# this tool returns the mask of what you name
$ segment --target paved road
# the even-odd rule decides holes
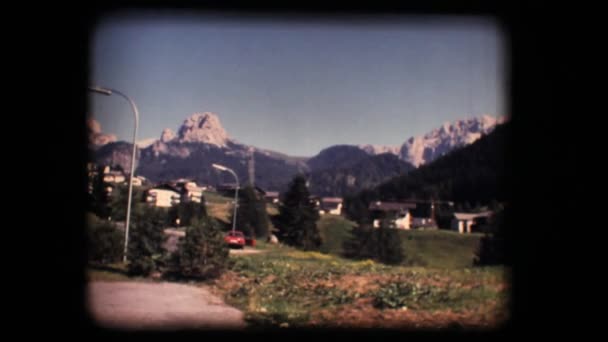
[[[213,295],[205,287],[163,282],[158,283],[138,282],[90,282],[89,287],[89,308],[95,320],[103,327],[126,329],[169,329],[190,328],[213,329],[239,329],[245,327],[243,313],[236,309],[228,306],[219,298]]]

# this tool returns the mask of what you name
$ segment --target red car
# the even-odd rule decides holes
[[[241,248],[241,249],[245,247],[246,241],[243,232],[239,231],[231,231],[226,234],[226,235],[224,239],[227,244],[231,247]]]

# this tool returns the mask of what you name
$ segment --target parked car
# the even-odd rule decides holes
[[[243,232],[239,231],[231,231],[226,234],[224,241],[230,246],[228,247],[244,248],[246,241]]]

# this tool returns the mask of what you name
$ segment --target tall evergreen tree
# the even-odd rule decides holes
[[[247,186],[239,194],[239,204],[237,212],[237,223],[238,229],[247,233],[253,232],[256,238],[261,239],[267,238],[269,231],[269,219],[266,210],[266,204],[264,200],[256,196],[255,191],[251,186]]]
[[[195,201],[182,202],[177,205],[170,208],[169,211],[169,218],[170,224],[174,224],[176,219],[180,220],[179,226],[191,226],[195,220],[199,221],[207,217],[206,205],[203,197],[200,203],[194,202]]]
[[[286,193],[284,193],[282,203],[279,207],[278,227],[279,231],[279,239],[289,245],[297,247],[306,250],[318,250],[322,242],[320,234],[316,223],[320,217],[314,203],[311,201],[305,178],[299,174],[292,180]]]
[[[508,263],[508,259],[507,250],[505,249],[506,231],[506,226],[508,226],[508,217],[505,211],[507,209],[499,209],[489,221],[484,237],[481,238],[479,246],[474,258],[474,264],[479,266],[504,264]]]
[[[388,228],[388,222],[384,220],[379,228],[374,230],[373,246],[375,247],[375,253],[377,260],[383,263],[392,265],[399,264],[404,260],[404,253],[402,245],[401,235],[397,229]]]
[[[398,230],[393,228],[389,228],[389,220],[382,220],[380,228],[372,228],[368,225],[363,225],[356,227],[351,231],[352,237],[344,242],[343,246],[344,256],[349,258],[358,259],[373,259],[386,264],[400,264],[404,259],[404,254],[401,236]]]
[[[351,233],[351,237],[343,242],[342,250],[345,257],[355,259],[374,259],[375,256],[371,247],[373,228],[369,225],[360,225],[352,228]]]

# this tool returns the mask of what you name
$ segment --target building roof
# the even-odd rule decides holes
[[[148,190],[168,190],[173,191],[179,194],[180,193],[179,189],[178,189],[170,184],[161,184],[159,185],[154,187]]]
[[[487,212],[473,213],[454,213],[454,217],[459,220],[472,220],[479,217],[488,217],[492,215],[492,211],[485,211]]]
[[[389,202],[378,201],[370,203],[369,208],[370,210],[393,211],[399,211],[416,208],[416,204],[414,203],[393,202]]]
[[[236,183],[221,183],[223,184],[219,184],[215,187],[219,190],[233,190],[237,188]]]
[[[324,197],[320,200],[324,203],[342,203],[343,201],[343,199],[339,197]]]
[[[257,186],[255,186],[254,189],[258,191],[260,194],[265,195],[266,195],[266,191],[261,188]]]
[[[279,192],[277,191],[267,191],[265,195],[267,197],[279,197]]]

